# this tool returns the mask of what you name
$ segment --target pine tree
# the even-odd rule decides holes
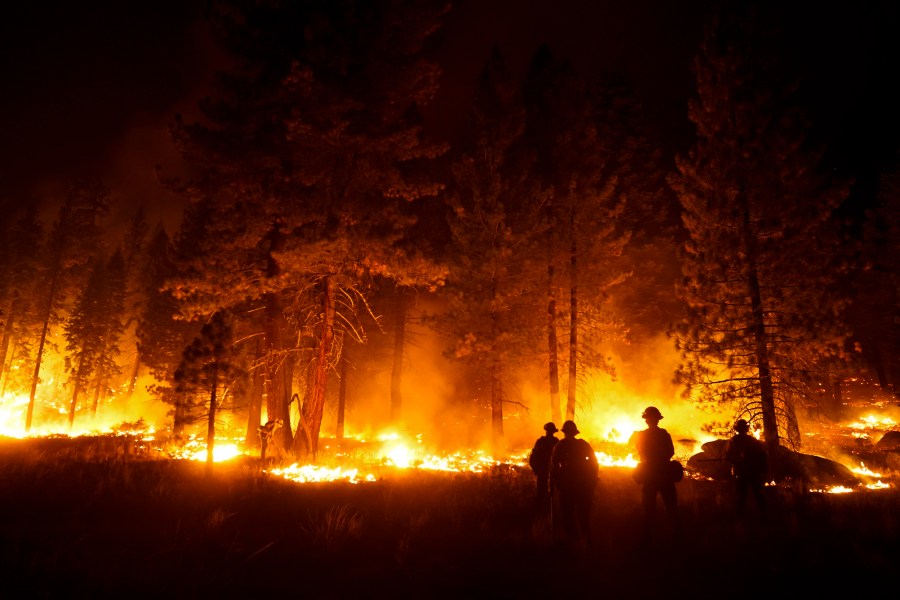
[[[121,352],[120,347],[125,327],[127,284],[126,264],[123,252],[117,249],[104,266],[104,279],[102,283],[103,305],[104,309],[102,314],[98,315],[100,335],[95,373],[94,394],[92,405],[92,416],[96,415],[98,406],[105,401],[111,382],[123,371],[117,360]]]
[[[448,252],[450,272],[446,293],[448,305],[438,324],[450,340],[448,356],[465,364],[471,373],[469,393],[489,405],[492,443],[496,455],[504,452],[503,407],[509,400],[512,377],[522,346],[520,334],[528,329],[522,326],[527,320],[526,288],[528,277],[523,275],[528,236],[538,234],[533,228],[534,220],[526,214],[529,205],[517,202],[518,184],[521,172],[516,161],[515,146],[524,131],[525,117],[518,88],[509,73],[502,55],[496,49],[482,71],[471,113],[474,138],[469,150],[459,156],[453,165],[454,187],[446,197],[451,210],[449,218],[451,244]]]
[[[557,398],[560,359],[559,350],[559,328],[567,325],[568,368],[565,419],[575,419],[578,386],[583,373],[590,369],[612,371],[603,354],[603,344],[608,341],[614,320],[604,314],[603,307],[610,289],[624,281],[631,274],[620,265],[619,257],[632,236],[625,219],[629,163],[633,158],[636,135],[623,126],[624,104],[619,91],[599,79],[592,83],[577,74],[567,62],[556,59],[546,45],[535,54],[524,86],[528,120],[525,136],[534,160],[530,187],[537,191],[547,234],[540,241],[545,250],[546,285],[551,411],[554,420],[562,418]],[[569,300],[564,308],[557,305],[563,294]]]
[[[141,360],[136,331],[139,316],[142,311],[142,304],[146,299],[141,289],[141,283],[142,271],[148,260],[146,252],[146,246],[149,229],[142,206],[135,213],[130,223],[123,242],[123,255],[126,280],[125,319],[125,324],[134,352],[127,391],[128,400],[132,396],[140,370]]]
[[[683,208],[682,218],[689,236],[683,248],[684,293],[689,313],[673,332],[684,359],[677,376],[692,399],[724,406],[751,421],[761,421],[768,453],[776,464],[781,440],[799,447],[798,409],[815,407],[818,383],[841,353],[846,334],[838,319],[842,306],[831,285],[835,275],[832,213],[846,194],[846,185],[823,177],[817,170],[820,153],[805,141],[803,115],[793,107],[791,77],[781,80],[772,60],[775,38],[766,35],[753,13],[742,16],[724,16],[713,21],[695,63],[697,95],[690,105],[690,117],[698,132],[693,149],[677,159],[678,172],[670,179]]]
[[[198,409],[205,413],[207,424],[207,467],[213,464],[215,440],[215,425],[217,413],[221,408],[229,389],[233,389],[242,370],[233,362],[233,337],[230,319],[224,312],[217,312],[201,329],[199,335],[183,350],[182,359],[173,376],[178,385],[177,391],[183,398],[184,414],[186,421],[192,421],[197,415]]]
[[[40,270],[40,259],[44,250],[43,227],[37,219],[34,208],[30,207],[3,235],[2,268],[0,283],[2,302],[0,313],[0,322],[2,322],[2,340],[0,340],[0,378],[2,382],[0,396],[8,386],[10,375],[10,368],[18,355],[27,354],[31,330],[37,310],[36,293]],[[19,352],[14,351],[18,346]]]
[[[41,365],[51,326],[55,326],[62,318],[61,311],[78,280],[82,278],[85,267],[101,247],[101,220],[107,214],[109,205],[109,193],[103,184],[96,182],[73,182],[70,186],[50,234],[40,275],[42,279],[40,296],[44,299],[36,320],[40,323],[40,332],[37,338],[29,401],[26,413],[25,431],[30,431],[34,412],[37,387],[40,381]]]
[[[192,299],[194,314],[208,314],[217,307],[230,307],[233,312],[263,310],[266,409],[269,417],[289,423],[294,367],[303,349],[294,342],[309,333],[313,345],[303,366],[308,390],[294,437],[291,427],[281,427],[276,442],[299,455],[316,454],[330,368],[335,364],[335,327],[340,299],[361,300],[361,279],[372,275],[400,279],[405,271],[405,254],[399,244],[405,228],[415,219],[408,203],[435,195],[440,186],[419,178],[415,167],[439,153],[442,148],[422,142],[418,111],[436,91],[438,69],[423,59],[423,42],[436,29],[445,6],[431,2],[320,2],[276,5],[234,2],[214,6],[213,23],[219,38],[241,63],[241,68],[225,77],[219,98],[202,106],[210,126],[177,122],[173,130],[178,147],[202,175],[183,189],[200,202],[213,200],[200,268],[177,284],[180,300]]]
[[[169,290],[165,289],[166,284],[178,275],[176,260],[176,251],[164,227],[157,225],[147,244],[147,261],[142,272],[141,288],[145,299],[142,312],[139,316],[136,331],[139,356],[156,382],[150,389],[154,396],[172,407],[175,426],[174,435],[179,438],[185,420],[181,417],[179,397],[175,390],[174,374],[179,364],[183,350],[197,334],[200,326],[180,318],[179,303]],[[192,239],[190,223],[191,219],[187,216],[182,230],[186,245]]]

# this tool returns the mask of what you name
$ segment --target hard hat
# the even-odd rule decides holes
[[[664,417],[657,408],[653,406],[648,406],[643,412],[641,416],[644,419],[651,419],[660,420]]]
[[[575,423],[571,419],[564,422],[562,428],[562,432],[565,433],[577,434],[580,433]]]
[[[558,430],[554,423],[552,422],[547,422],[543,427],[544,430],[548,433],[554,433],[558,431]]]
[[[748,421],[744,419],[740,419],[736,421],[734,427],[735,431],[742,433],[748,432],[750,428]]]

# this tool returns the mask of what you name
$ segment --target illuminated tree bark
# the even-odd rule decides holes
[[[311,392],[308,401],[302,408],[300,421],[295,439],[298,455],[311,455],[315,458],[318,448],[318,440],[326,397],[327,383],[334,340],[335,295],[335,286],[333,278],[327,276],[320,284],[322,290],[320,312],[321,317],[316,327],[318,331],[317,345],[313,362]]]
[[[561,423],[559,377],[558,341],[557,326],[558,321],[557,310],[557,285],[555,281],[555,268],[552,260],[548,260],[547,293],[549,298],[547,308],[548,353],[549,387],[549,410],[550,420],[555,423]],[[549,248],[551,242],[547,242]]]
[[[407,313],[407,301],[405,289],[397,287],[397,301],[395,306],[396,314],[395,320],[390,391],[391,400],[390,411],[390,421],[397,424],[402,417],[402,384],[403,364],[405,345],[405,337]]]

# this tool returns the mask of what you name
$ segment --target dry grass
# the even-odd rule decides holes
[[[370,484],[291,484],[239,463],[218,465],[210,476],[199,463],[110,451],[108,442],[60,440],[0,441],[0,597],[20,597],[19,589],[29,589],[28,597],[261,598],[283,593],[306,598],[551,598],[570,594],[624,598],[689,598],[750,597],[765,591],[800,589],[805,597],[850,585],[858,592],[875,591],[893,581],[900,554],[900,507],[896,490],[840,495],[797,495],[789,489],[768,489],[772,510],[770,521],[733,519],[728,485],[687,479],[678,486],[684,533],[676,538],[663,528],[648,546],[639,541],[640,510],[638,490],[625,470],[603,469],[596,496],[591,546],[581,552],[554,541],[547,522],[531,514],[531,474],[508,466],[482,475],[403,472]]]

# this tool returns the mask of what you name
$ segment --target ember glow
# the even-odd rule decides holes
[[[324,421],[316,461],[261,465],[266,474],[302,484],[325,482],[370,483],[416,470],[455,473],[484,473],[499,466],[527,470],[527,456],[545,421],[533,409],[504,414],[505,452],[497,456],[487,447],[490,437],[487,421],[477,415],[454,412],[447,398],[421,399],[409,403],[421,414],[410,412],[404,426],[378,428],[372,424],[384,419],[367,407],[379,404],[377,398],[360,397],[352,419],[345,423],[345,435],[340,439],[326,435],[334,423]],[[632,469],[638,464],[628,440],[634,432],[646,427],[639,415],[644,406],[657,405],[664,414],[663,424],[676,442],[676,457],[684,463],[713,437],[702,430],[704,422],[711,418],[680,398],[680,392],[667,378],[654,377],[645,370],[647,362],[660,365],[660,370],[671,370],[677,359],[663,351],[635,363],[619,358],[622,365],[616,383],[600,376],[586,377],[583,404],[576,419],[582,437],[591,443],[602,468]],[[49,378],[39,390],[31,436],[63,435],[130,435],[162,457],[203,462],[207,460],[205,425],[176,442],[171,439],[169,409],[146,394],[131,399],[129,411],[114,409],[124,404],[125,390],[111,390],[107,401],[101,404],[94,416],[86,405],[79,408],[74,428],[68,430],[66,394],[53,398],[54,379]],[[839,458],[821,451],[849,445],[842,440],[875,440],[898,425],[894,417],[875,409],[841,423],[804,425],[804,431],[809,443],[807,453],[824,455],[845,465],[863,482],[857,487],[825,487],[811,491],[834,494],[892,488],[893,471],[874,467],[849,453]],[[258,461],[260,449],[245,447],[245,416],[219,415],[212,461],[219,463],[237,460]],[[28,393],[7,393],[0,397],[0,434],[23,439]],[[418,389],[440,390],[441,374],[423,368],[417,379],[410,378],[410,384]],[[523,405],[533,407],[545,402],[541,389],[525,387],[523,391]],[[148,419],[133,416],[137,410],[148,413]],[[382,386],[373,384],[372,394],[378,395]],[[727,421],[728,415],[719,415],[718,420]],[[295,410],[290,423],[299,419]]]

